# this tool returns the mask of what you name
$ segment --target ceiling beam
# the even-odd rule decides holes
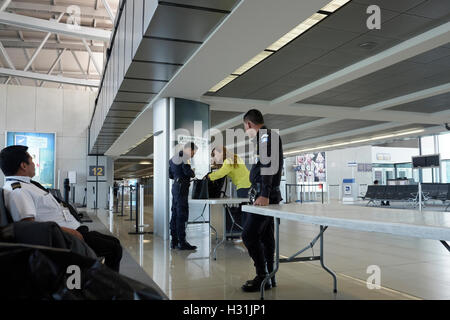
[[[450,82],[442,85],[415,92],[410,94],[398,97],[363,107],[359,110],[364,111],[377,111],[389,108],[395,106],[424,99],[449,92],[450,92]]]
[[[3,57],[5,60],[9,68],[13,70],[17,70],[16,69],[6,50],[0,41],[0,52]],[[19,79],[15,78],[15,82],[16,81],[18,85],[21,85],[21,83]],[[9,82],[10,78],[9,76],[5,83],[7,84]]]
[[[21,28],[36,30],[44,32],[49,32],[87,40],[95,40],[108,42],[110,41],[111,31],[102,30],[98,29],[80,26],[76,26],[68,24],[45,20],[27,16],[3,12],[0,12],[0,23]]]
[[[7,9],[10,4],[11,4],[11,0],[3,0],[0,6],[0,12],[2,12]]]
[[[9,69],[4,68],[0,68],[0,74],[9,76],[40,80],[64,84],[93,87],[97,87],[101,84],[99,80],[89,80],[72,78],[68,78],[59,76],[55,76],[37,73],[25,71]]]
[[[86,48],[82,42],[78,44],[65,42],[58,43],[52,40],[48,40],[45,44],[42,49],[45,50],[59,50],[66,49],[74,51],[82,51],[86,52]],[[15,48],[20,49],[24,48],[35,49],[40,45],[41,41],[27,40],[23,41],[19,39],[0,38],[5,48]],[[91,51],[98,53],[103,53],[103,46],[89,46]]]
[[[51,75],[57,65],[60,61],[62,57],[62,56],[66,50],[67,49],[64,49],[60,51],[56,59],[52,65],[47,73],[49,75]],[[45,82],[46,81],[41,81],[39,87],[42,87]]]
[[[450,21],[403,42],[390,48],[329,75],[284,95],[271,101],[271,105],[275,108],[292,104],[336,87],[380,70],[425,52],[446,44],[450,41]]]
[[[29,2],[19,2],[15,1],[10,4],[8,8],[9,9],[28,11],[32,11],[50,13],[67,13],[67,6],[57,5],[50,5],[40,4]],[[106,9],[94,9],[90,7],[80,6],[80,13],[81,17],[95,18],[102,19],[110,19]]]
[[[107,12],[112,23],[116,22],[115,21],[114,13],[113,13],[111,8],[107,1],[108,0],[102,0],[103,5],[105,8]]]
[[[35,51],[33,55],[29,60],[27,64],[24,69],[24,71],[28,71],[28,70],[33,63],[36,58],[41,51],[43,47],[49,38],[52,34],[50,31],[49,33],[47,33],[43,40],[41,42],[39,46]],[[51,20],[49,21],[54,21],[58,23],[61,19],[63,17],[64,13],[61,13],[57,19],[55,20]]]
[[[92,60],[94,66],[100,76],[102,74],[102,70],[101,68],[95,59],[91,50],[86,40],[84,39],[82,39],[84,45],[88,53],[90,58],[91,58],[90,61]]]

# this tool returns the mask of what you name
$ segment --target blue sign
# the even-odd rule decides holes
[[[7,132],[7,137],[6,146],[19,145],[28,146],[28,152],[33,159],[36,167],[36,176],[32,179],[41,183],[45,188],[54,188],[55,172],[55,142],[56,138],[54,133],[38,133],[16,132]]]

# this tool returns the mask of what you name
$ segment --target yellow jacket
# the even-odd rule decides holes
[[[242,188],[250,188],[251,186],[249,177],[250,173],[241,158],[238,157],[238,165],[236,169],[232,163],[229,159],[225,159],[221,168],[213,173],[209,174],[209,180],[213,181],[217,180],[226,176],[228,176],[232,179],[232,183],[236,185],[238,190]]]

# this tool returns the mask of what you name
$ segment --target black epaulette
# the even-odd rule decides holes
[[[12,189],[14,190],[20,188],[21,188],[21,186],[20,182],[16,182],[12,184],[11,185]]]

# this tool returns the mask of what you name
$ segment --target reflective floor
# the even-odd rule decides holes
[[[438,241],[392,236],[378,233],[356,232],[341,229],[331,228],[325,232],[325,263],[338,275],[338,294],[332,294],[332,277],[321,268],[319,262],[300,262],[281,264],[277,277],[278,287],[266,292],[266,299],[450,299],[450,254]],[[171,299],[259,299],[259,293],[244,293],[240,288],[245,281],[254,277],[254,268],[246,250],[241,241],[228,241],[217,249],[217,260],[211,259],[211,252],[216,242],[215,233],[210,233],[208,224],[194,224],[187,226],[188,242],[199,247],[196,252],[171,250],[168,242],[150,234],[144,235],[131,235],[127,233],[134,230],[135,222],[129,220],[129,206],[125,205],[125,216],[121,217],[116,213],[111,216],[106,209],[88,213],[97,218],[115,235],[121,240],[123,246],[137,262]],[[284,256],[289,256],[306,246],[319,233],[319,227],[292,222],[281,221],[280,230],[280,253]],[[381,273],[381,289],[370,289],[366,286],[370,275],[366,269],[372,265],[379,266]],[[145,207],[145,223],[150,225],[145,230],[152,231],[152,207]],[[318,242],[314,248],[315,254],[320,250]],[[308,250],[304,255],[312,255],[312,250]]]

